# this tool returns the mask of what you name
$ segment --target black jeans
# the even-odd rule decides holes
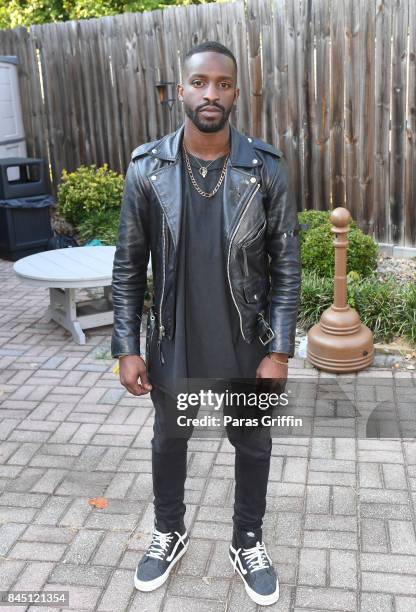
[[[187,472],[187,448],[188,438],[171,437],[171,430],[168,418],[178,414],[175,399],[155,387],[150,394],[155,407],[154,436],[152,440],[152,463],[155,521],[156,528],[164,532],[184,529],[184,518],[186,507],[184,503],[184,491]],[[266,427],[255,429],[244,427],[232,427],[227,425],[227,435],[230,442],[235,448],[235,497],[233,521],[236,530],[253,530],[261,528],[266,506],[266,497],[272,445],[270,429]]]

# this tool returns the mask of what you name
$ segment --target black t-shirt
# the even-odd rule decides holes
[[[162,349],[165,363],[163,367],[165,384],[159,386],[172,387],[178,379],[219,378],[223,379],[238,378],[255,378],[256,368],[268,350],[256,339],[250,344],[246,343],[241,334],[239,317],[231,296],[227,273],[223,242],[223,182],[214,196],[206,197],[199,194],[192,184],[183,158],[183,212],[179,246],[177,276],[175,336],[172,341],[163,340]],[[211,162],[189,156],[190,163],[196,183],[204,191],[210,193],[218,182],[226,155]],[[209,166],[207,175],[204,179],[199,172],[200,165]],[[152,377],[152,383],[158,386],[157,370]]]

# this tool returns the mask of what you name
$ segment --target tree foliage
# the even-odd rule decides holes
[[[23,25],[27,26],[62,21],[83,19],[114,15],[126,12],[139,12],[160,9],[173,5],[202,4],[212,0],[0,0],[0,29],[8,29]]]

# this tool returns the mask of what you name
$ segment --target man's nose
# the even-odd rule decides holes
[[[218,100],[219,98],[218,90],[216,89],[215,84],[210,84],[207,89],[204,95],[204,99],[205,99],[210,103],[212,103]]]

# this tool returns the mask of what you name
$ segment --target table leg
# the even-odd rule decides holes
[[[105,286],[104,289],[104,296],[111,305],[112,305],[112,287],[110,286]]]
[[[54,288],[50,288],[50,305],[47,312],[47,316],[48,316],[70,332],[77,343],[82,345],[86,343],[85,335],[80,324],[77,320],[75,293],[75,289],[67,288],[68,289]]]
[[[81,326],[79,322],[77,321],[71,321],[70,325],[71,329],[70,330],[74,339],[78,344],[82,345],[86,344],[86,338]]]

